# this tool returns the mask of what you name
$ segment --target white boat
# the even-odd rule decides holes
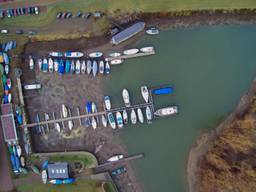
[[[59,63],[58,63],[57,59],[54,59],[54,71],[57,72],[58,72]]]
[[[140,51],[145,53],[154,51],[154,47],[150,46],[148,47],[144,47],[140,49]]]
[[[63,103],[62,105],[62,114],[63,118],[67,118],[68,116],[68,112],[67,108]]]
[[[70,120],[68,122],[68,127],[70,131],[73,129],[73,122],[74,121]]]
[[[121,56],[121,53],[115,52],[111,53],[108,55],[111,57],[117,57]]]
[[[4,70],[6,75],[10,74],[9,73],[9,65],[5,65]]]
[[[25,167],[25,159],[22,155],[20,158],[20,162],[22,167]]]
[[[49,58],[48,60],[49,72],[53,72],[54,69],[53,62],[52,58]]]
[[[55,123],[55,128],[60,134],[61,130],[60,125],[59,123]]]
[[[79,60],[77,60],[76,63],[76,69],[75,70],[76,74],[80,74],[81,72],[81,64]]]
[[[9,90],[10,90],[12,86],[11,79],[9,78],[7,78],[6,83],[7,86]]]
[[[144,117],[141,109],[139,108],[138,107],[137,112],[138,118],[140,122],[140,123],[144,123]]]
[[[93,101],[92,103],[92,113],[97,113],[97,107],[95,103]]]
[[[149,92],[147,86],[141,86],[141,94],[146,103],[150,102],[149,101]]]
[[[53,51],[49,53],[49,56],[56,57],[62,57],[63,55],[63,53],[54,51]]]
[[[87,74],[89,75],[91,72],[92,68],[92,64],[91,60],[87,60]]]
[[[75,63],[73,59],[71,62],[71,68],[70,69],[71,73],[74,73],[75,71]]]
[[[100,74],[104,74],[104,61],[100,61],[99,64],[99,72]]]
[[[18,157],[20,157],[22,152],[21,146],[20,145],[16,145],[16,148]]]
[[[89,57],[93,58],[97,58],[103,56],[103,53],[101,52],[92,52],[94,53],[90,53],[89,56]]]
[[[155,35],[159,34],[159,30],[155,27],[150,27],[152,28],[148,28],[146,31],[146,34],[151,35]]]
[[[156,110],[154,114],[157,116],[163,117],[177,114],[178,112],[178,107],[176,106],[170,106],[172,107],[168,107],[159,109],[157,111]]]
[[[104,96],[104,102],[106,110],[110,110],[111,108],[111,103],[110,96]]]
[[[132,109],[131,114],[131,122],[132,124],[136,124],[137,122],[137,117],[134,109]]]
[[[111,60],[110,63],[111,65],[115,65],[123,63],[123,60],[121,59],[113,59],[115,60]]]
[[[123,114],[122,112],[124,124],[127,124],[128,122],[128,114],[126,110],[123,110]]]
[[[109,62],[107,61],[106,60],[105,68],[105,72],[106,74],[110,74],[111,69],[110,66]]]
[[[107,120],[105,116],[106,115],[102,115],[102,125],[105,127],[107,127]]]
[[[8,103],[11,103],[12,101],[12,94],[10,93],[8,93]]]
[[[93,64],[92,71],[94,78],[96,75],[98,70],[98,66],[96,61],[94,59]]]
[[[113,113],[109,113],[107,114],[109,123],[113,129],[116,129],[116,124]]]
[[[38,67],[41,72],[42,68],[42,62],[43,64],[42,59],[38,59]]]
[[[94,130],[95,129],[97,128],[97,123],[95,117],[92,117],[91,119],[91,123]]]
[[[113,156],[108,159],[107,161],[109,162],[113,162],[118,161],[124,158],[124,155],[120,154]]]
[[[119,128],[122,128],[123,126],[123,119],[121,114],[118,110],[118,112],[116,112],[116,121]]]
[[[82,62],[81,69],[81,73],[84,74],[85,74],[86,70],[86,64],[84,59]]]
[[[123,89],[122,94],[123,100],[126,107],[130,107],[131,103],[130,105],[130,100],[129,93],[127,89]]]
[[[72,58],[79,58],[83,56],[84,54],[81,52],[65,52],[64,55],[65,57]]]
[[[32,71],[34,68],[34,61],[32,57],[30,55],[29,58],[29,67]]]
[[[139,52],[139,49],[133,48],[135,49],[129,49],[124,51],[123,54],[126,55],[131,55],[135,54]]]
[[[43,183],[46,184],[47,182],[47,171],[45,170],[43,170],[41,174]]]
[[[151,108],[148,106],[146,108],[146,115],[147,121],[151,121],[153,119],[152,114]]]

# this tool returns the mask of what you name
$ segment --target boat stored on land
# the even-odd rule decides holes
[[[34,68],[34,61],[32,57],[30,55],[29,58],[29,67],[32,71]]]
[[[118,168],[112,171],[111,174],[113,176],[117,176],[121,174],[126,172],[127,171],[125,167],[122,167]]]
[[[146,34],[151,35],[155,35],[159,34],[159,30],[155,27],[151,27],[146,30]]]
[[[71,61],[67,59],[65,62],[65,72],[68,73],[70,72],[71,65]]]
[[[70,120],[68,122],[68,127],[70,131],[72,130],[74,125],[73,126],[73,122],[74,121]]]
[[[86,112],[89,113],[87,114],[92,113],[92,102],[87,102],[86,105]]]
[[[76,69],[75,70],[76,74],[80,74],[81,70],[81,64],[79,60],[77,60],[76,63]]]
[[[5,65],[4,68],[5,74],[8,75],[10,70],[9,65]]]
[[[141,94],[146,103],[150,102],[149,101],[149,92],[147,86],[141,86]]]
[[[49,53],[49,56],[56,57],[63,57],[63,53],[61,52],[60,52],[53,51]]]
[[[56,131],[60,133],[61,131],[60,124],[59,123],[55,123],[55,129],[58,130]]]
[[[148,47],[144,47],[140,49],[140,51],[146,53],[154,51],[154,47],[150,46]]]
[[[43,170],[41,174],[43,183],[46,184],[47,182],[47,171],[45,170]]]
[[[24,89],[26,90],[30,90],[41,89],[41,84],[30,84],[28,85],[24,85]]]
[[[42,59],[38,59],[38,67],[40,71],[42,70],[42,66],[43,62]]]
[[[94,130],[95,129],[97,128],[97,123],[95,117],[92,117],[91,119],[91,123]]]
[[[73,60],[71,61],[71,65],[70,69],[71,73],[74,73],[75,71],[75,61]]]
[[[123,127],[123,119],[121,114],[118,110],[118,112],[116,112],[116,119],[118,127],[121,128]]]
[[[17,155],[19,158],[21,156],[22,150],[20,145],[16,145]]]
[[[173,87],[163,87],[161,88],[153,89],[152,93],[153,91],[153,94],[158,95],[170,94],[173,93],[174,90]]]
[[[144,123],[144,117],[141,109],[139,108],[137,108],[137,112],[138,118],[140,122],[140,123]]]
[[[126,110],[123,110],[123,114],[122,112],[124,124],[127,124],[128,122],[128,114]]]
[[[55,179],[48,181],[53,184],[58,185],[62,184],[62,180],[60,179]]]
[[[102,125],[105,127],[107,127],[107,120],[105,115],[102,115],[101,121],[102,119]]]
[[[51,72],[51,74],[54,70],[53,62],[52,58],[49,58],[48,61],[49,68],[49,72]]]
[[[146,108],[146,115],[147,121],[151,121],[153,118],[151,109],[148,105]]]
[[[68,112],[67,108],[63,103],[62,105],[62,114],[63,118],[67,118],[68,116]]]
[[[62,180],[62,184],[70,184],[75,182],[75,179],[73,178],[66,178],[68,179],[64,179]]]
[[[42,68],[43,73],[44,72],[48,72],[48,62],[46,58],[43,59]]]
[[[84,59],[82,62],[81,69],[81,73],[84,74],[85,74],[86,70],[86,64]]]
[[[64,53],[64,56],[70,58],[79,58],[85,55],[81,52],[72,52],[68,51]]]
[[[96,75],[98,70],[98,66],[96,61],[94,59],[93,64],[92,71],[94,78]]]
[[[109,123],[113,129],[116,129],[116,124],[113,113],[112,114],[111,112],[107,114]]]
[[[103,56],[103,53],[101,52],[92,52],[94,53],[90,53],[89,56],[89,57],[93,58],[97,58]]]
[[[87,74],[89,75],[91,72],[92,68],[92,64],[91,60],[87,60]]]
[[[97,107],[95,103],[93,101],[91,105],[92,111],[92,113],[97,113]]]
[[[115,59],[110,61],[111,65],[115,65],[123,63],[123,59]]]
[[[178,113],[178,107],[176,106],[172,106],[170,107],[162,108],[155,111],[154,114],[157,116],[162,117],[174,115]]]
[[[133,49],[129,49],[124,51],[123,54],[126,55],[130,55],[135,54],[139,52],[139,49],[135,48]]]
[[[104,61],[100,61],[99,64],[99,72],[100,74],[104,74]]]
[[[115,52],[111,53],[108,55],[111,57],[117,57],[121,56],[121,53]]]
[[[109,62],[107,60],[106,62],[105,69],[105,73],[108,74],[110,74],[111,69],[110,66]]]
[[[130,107],[131,105],[130,100],[129,93],[127,89],[123,89],[122,94],[123,100],[126,107]]]
[[[108,159],[107,161],[109,162],[113,162],[118,161],[124,158],[124,155],[120,154],[113,156]]]
[[[110,96],[104,96],[104,103],[106,110],[110,110],[111,108],[111,103]]]
[[[54,63],[53,61],[54,65],[54,71],[57,72],[58,72],[58,66],[59,64],[57,59],[54,59]]]
[[[137,122],[137,118],[136,113],[134,109],[132,109],[131,112],[131,116],[130,120],[131,118],[131,123],[134,124],[138,123]]]
[[[59,60],[59,65],[58,70],[59,74],[63,74],[65,72],[65,68],[64,63],[62,59]]]

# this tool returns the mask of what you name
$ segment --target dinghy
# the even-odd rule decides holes
[[[113,59],[115,60],[111,60],[110,63],[113,65],[115,65],[123,63],[123,60],[121,59]]]
[[[116,129],[116,124],[113,113],[109,113],[107,114],[109,123],[113,129]]]
[[[111,53],[108,55],[111,57],[117,57],[121,56],[121,53],[115,52]]]
[[[76,63],[76,69],[75,70],[76,74],[80,74],[81,70],[81,64],[79,60],[77,60]]]
[[[139,108],[138,107],[137,112],[138,118],[140,122],[140,123],[144,123],[144,117],[141,109]]]
[[[99,64],[99,72],[100,74],[104,74],[104,61],[100,61]]]
[[[53,62],[53,61],[50,57],[48,60],[49,69],[49,73],[50,71],[52,73],[54,69]]]
[[[97,58],[103,56],[103,53],[101,52],[92,52],[94,53],[90,53],[89,56],[89,57],[93,58]]]
[[[93,64],[93,69],[92,67],[93,76],[95,77],[97,73],[98,67],[97,63],[94,59]]]
[[[149,106],[147,106],[146,109],[146,115],[147,121],[151,121],[153,117],[152,116],[152,112]]]
[[[84,74],[85,74],[86,70],[86,64],[84,59],[82,62],[81,69],[81,73]]]
[[[116,119],[118,127],[121,128],[123,127],[123,119],[121,114],[118,110],[118,112],[116,112]]]
[[[128,122],[128,114],[126,110],[123,110],[123,114],[122,112],[124,124],[127,124]]]
[[[92,64],[91,60],[87,60],[87,74],[89,75],[91,72],[92,68]]]
[[[47,171],[45,170],[43,170],[41,174],[42,174],[42,180],[45,185],[47,182]]]
[[[102,125],[105,127],[107,127],[107,121],[105,115],[102,115]]]
[[[149,101],[149,92],[147,86],[142,86],[141,89],[141,94],[146,103],[150,102]]]
[[[130,120],[131,118],[131,123],[134,124],[136,124],[137,120],[137,117],[134,109],[133,108],[131,112],[131,116]]]

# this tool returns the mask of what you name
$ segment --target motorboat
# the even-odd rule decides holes
[[[104,61],[100,61],[99,64],[99,72],[100,74],[104,74]]]
[[[122,115],[119,111],[117,112],[116,113],[116,121],[119,128],[122,128],[123,126],[123,120]]]
[[[121,56],[121,53],[115,52],[111,53],[108,55],[111,57],[117,57]]]
[[[38,59],[38,67],[41,72],[42,68],[42,62],[43,64],[42,59]]]
[[[11,83],[11,79],[9,78],[6,79],[6,84],[8,88],[8,90],[10,90],[12,85]]]
[[[46,184],[47,182],[47,171],[45,170],[43,170],[41,174],[43,183]]]
[[[107,114],[109,123],[113,129],[116,129],[116,124],[115,119],[113,113],[111,113],[111,112]]]
[[[128,122],[128,114],[126,110],[123,110],[122,114],[123,118],[124,124],[127,124]]]
[[[107,120],[105,116],[106,115],[102,115],[102,119],[101,117],[102,121],[102,125],[105,127],[107,127]]]
[[[134,109],[132,109],[131,112],[131,116],[130,120],[131,118],[131,123],[134,124],[138,123],[137,122],[137,118],[136,113]]]
[[[146,30],[146,34],[151,35],[155,35],[159,34],[159,30],[155,27],[151,27]]]
[[[21,146],[20,145],[16,145],[17,156],[20,157],[22,152]]]
[[[46,58],[43,59],[42,68],[43,73],[44,72],[48,72],[48,62]]]
[[[94,130],[95,129],[97,128],[97,123],[95,117],[92,117],[91,119],[91,123]]]
[[[110,96],[104,96],[104,103],[106,110],[110,110],[111,108],[111,103]]]
[[[71,65],[71,61],[67,59],[65,62],[65,72],[68,73],[70,72]]]
[[[75,72],[76,74],[80,74],[81,72],[81,64],[79,60],[77,60],[76,63],[76,67]]]
[[[123,59],[113,59],[115,60],[111,60],[110,63],[110,64],[115,65],[123,63]]]
[[[72,52],[68,51],[64,53],[64,56],[70,58],[79,58],[85,55],[81,52]]]
[[[70,69],[71,73],[74,73],[75,71],[75,61],[73,59],[71,62],[71,68]]]
[[[53,62],[52,58],[49,58],[48,61],[49,72],[51,72],[51,74],[54,70]]]
[[[29,67],[32,71],[34,68],[34,61],[32,57],[30,55],[29,58]]]
[[[101,52],[92,52],[94,53],[90,53],[89,56],[89,57],[93,58],[97,58],[103,56],[103,53]]]
[[[149,92],[147,86],[141,86],[141,94],[146,103],[150,102],[149,101]]]
[[[170,106],[172,107],[167,107],[156,110],[154,114],[157,116],[163,117],[168,116],[174,115],[178,113],[178,107],[176,106]]]
[[[140,49],[140,51],[146,53],[154,51],[154,47],[150,46],[148,47],[144,47]]]
[[[25,159],[22,155],[20,158],[20,162],[22,167],[25,167]]]
[[[92,111],[92,113],[97,113],[97,107],[95,103],[93,101],[91,105]]]
[[[60,179],[54,179],[49,181],[51,184],[58,185],[62,184],[62,180]]]
[[[8,93],[8,103],[11,103],[12,101],[12,94],[10,93]]]
[[[75,179],[73,178],[67,178],[62,180],[62,184],[70,184],[75,182]]]
[[[82,62],[81,69],[81,73],[84,74],[85,74],[86,70],[86,64],[84,59]]]
[[[129,49],[124,51],[123,54],[126,55],[131,55],[135,54],[139,52],[139,49],[133,48],[135,49]]]
[[[105,72],[106,74],[110,74],[111,70],[110,65],[108,61],[106,61],[105,68]]]
[[[157,88],[153,90],[153,94],[158,95],[170,94],[174,92],[174,91],[173,87],[170,87],[169,86],[165,87]]]
[[[63,103],[62,105],[62,114],[63,118],[67,118],[68,116],[68,112],[67,108]]]
[[[146,108],[146,115],[147,121],[151,121],[153,118],[151,109],[148,105]]]
[[[55,129],[60,133],[61,132],[61,128],[59,123],[55,123]]]
[[[121,175],[121,174],[126,172],[127,171],[125,167],[122,167],[118,168],[112,171],[111,174],[111,175],[115,177],[116,176]]]
[[[93,64],[92,71],[94,78],[96,75],[98,70],[98,66],[96,61],[94,59]]]
[[[124,158],[124,155],[120,154],[113,156],[108,159],[107,161],[109,162],[113,162],[118,161]]]
[[[49,56],[56,57],[63,57],[63,53],[54,51],[53,51],[49,53]]]
[[[91,72],[92,68],[92,64],[91,60],[87,60],[87,74],[89,75]]]
[[[5,65],[4,68],[5,74],[8,75],[10,70],[9,65]]]
[[[122,94],[123,100],[126,107],[130,107],[131,104],[130,101],[129,93],[127,89],[123,89]]]
[[[54,71],[57,72],[58,72],[58,70],[59,64],[57,59],[54,59],[54,63],[53,61],[54,65]]]
[[[65,68],[64,63],[62,59],[60,59],[59,62],[58,70],[59,74],[63,74],[65,72]]]
[[[144,123],[144,117],[141,109],[139,108],[137,108],[137,112],[138,118],[140,122],[140,123]]]
[[[70,131],[72,130],[74,125],[73,126],[73,122],[74,121],[70,120],[68,122],[68,127]]]

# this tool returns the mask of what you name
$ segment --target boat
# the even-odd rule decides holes
[[[4,62],[7,66],[10,62],[9,58],[7,54],[7,53],[4,52],[2,53],[3,55]]]
[[[91,119],[91,123],[94,130],[95,129],[97,128],[97,123],[95,117],[92,117]]]
[[[113,113],[112,114],[111,112],[107,114],[109,123],[113,129],[116,129],[116,124]]]
[[[151,35],[155,35],[159,34],[159,30],[155,27],[151,27],[146,30],[146,34]]]
[[[106,74],[110,74],[111,69],[110,66],[109,62],[107,61],[106,60],[105,68],[105,72]]]
[[[127,171],[125,167],[122,167],[118,168],[112,171],[111,174],[113,176],[117,176],[121,174],[126,172]]]
[[[41,174],[43,183],[46,184],[47,182],[47,171],[45,170],[43,170]]]
[[[141,94],[146,103],[150,102],[149,101],[149,92],[147,86],[141,86]]]
[[[81,52],[72,52],[68,51],[64,53],[64,56],[70,58],[79,58],[85,55]]]
[[[54,65],[54,71],[57,72],[58,72],[58,70],[59,64],[57,59],[54,59],[54,63],[53,61]]]
[[[70,184],[75,182],[75,179],[73,178],[66,178],[68,179],[64,179],[62,180],[62,184]]]
[[[36,166],[32,165],[30,167],[33,172],[38,175],[42,175],[41,174],[39,170]]]
[[[42,68],[43,73],[44,72],[48,72],[48,62],[46,58],[43,59]]]
[[[97,62],[94,60],[93,63],[92,71],[94,78],[96,76],[98,68]]]
[[[49,68],[49,72],[51,72],[52,73],[54,69],[53,62],[52,58],[49,58],[48,61]]]
[[[61,74],[63,74],[65,72],[65,68],[64,63],[62,59],[60,59],[58,68],[58,72]]]
[[[87,60],[87,66],[86,64],[87,70],[87,71],[88,76],[91,72],[92,68],[92,64],[91,60]]]
[[[11,103],[12,99],[12,94],[10,93],[8,93],[8,103]]]
[[[146,108],[146,115],[147,121],[151,121],[153,117],[152,116],[152,112],[150,107],[148,105]]]
[[[85,74],[86,70],[86,64],[84,60],[82,62],[81,69],[81,73],[84,74]]]
[[[137,112],[138,118],[140,122],[140,123],[144,123],[144,117],[141,109],[139,108],[137,108]]]
[[[12,79],[8,78],[7,77],[6,84],[8,88],[9,91],[11,88],[11,80]]]
[[[10,71],[9,66],[10,65],[5,65],[4,68],[5,74],[8,75],[9,73],[9,69]]]
[[[113,162],[118,161],[124,158],[124,155],[120,154],[113,156],[108,159],[107,161],[109,162]]]
[[[110,110],[111,108],[111,103],[110,96],[104,96],[104,103],[106,110]]]
[[[75,71],[75,63],[73,59],[71,62],[71,68],[70,69],[71,73],[74,73]]]
[[[56,57],[63,57],[63,53],[54,51],[53,51],[49,53],[49,56]]]
[[[148,47],[144,47],[140,49],[140,51],[146,53],[154,51],[154,47],[150,46]]]
[[[110,64],[115,65],[123,63],[123,59],[113,59],[115,60],[111,60],[110,63]]]
[[[42,68],[42,62],[43,64],[42,59],[38,59],[38,67],[41,72]]]
[[[19,158],[21,156],[22,150],[20,145],[16,145],[17,155]]]
[[[34,61],[32,57],[30,55],[29,58],[29,67],[32,71],[34,68]]]
[[[100,74],[104,74],[104,61],[100,61],[99,64],[99,72]]]
[[[176,106],[170,106],[172,107],[167,107],[156,110],[154,114],[157,116],[163,117],[168,116],[174,115],[178,113],[178,107]]]
[[[122,114],[123,118],[124,124],[127,124],[128,122],[128,114],[126,110],[123,110]]]
[[[71,65],[71,61],[70,60],[66,60],[65,63],[65,72],[68,73],[70,72]]]
[[[90,53],[89,56],[89,57],[93,58],[97,58],[103,56],[103,53],[101,52],[92,52],[94,53]]]
[[[102,115],[102,125],[105,127],[107,127],[107,121],[105,115]]]
[[[62,114],[63,118],[67,118],[68,116],[68,112],[67,108],[63,103],[62,105]]]
[[[97,113],[97,107],[95,103],[93,101],[91,105],[92,113]]]
[[[73,122],[74,121],[70,120],[68,122],[68,127],[70,131],[73,129]]]
[[[59,123],[55,123],[55,128],[60,134],[61,130],[60,125]]]
[[[126,107],[130,107],[131,106],[130,101],[129,93],[127,89],[123,89],[122,94],[123,100]]]
[[[126,55],[131,55],[135,54],[139,52],[139,49],[133,48],[135,49],[129,49],[124,51],[123,54]]]
[[[137,122],[137,117],[134,109],[132,109],[131,114],[131,122],[132,124],[136,124]]]
[[[87,102],[86,105],[86,110],[87,114],[92,113],[92,102]]]
[[[153,94],[158,95],[169,94],[173,93],[174,90],[173,87],[163,87],[161,88],[153,89],[152,93],[153,91]]]
[[[62,184],[62,180],[60,179],[55,179],[48,181],[52,184],[58,185]]]
[[[25,159],[22,155],[20,158],[21,167],[25,167]]]
[[[111,57],[117,57],[121,56],[121,53],[115,52],[111,53],[108,55]]]
[[[81,64],[79,60],[78,61],[77,59],[76,64],[75,70],[76,74],[80,74],[81,72]]]
[[[20,167],[20,161],[18,156],[15,156],[15,162],[17,170],[19,171]]]
[[[116,112],[116,119],[118,127],[121,128],[123,127],[123,119],[121,114],[118,110],[118,112]]]

